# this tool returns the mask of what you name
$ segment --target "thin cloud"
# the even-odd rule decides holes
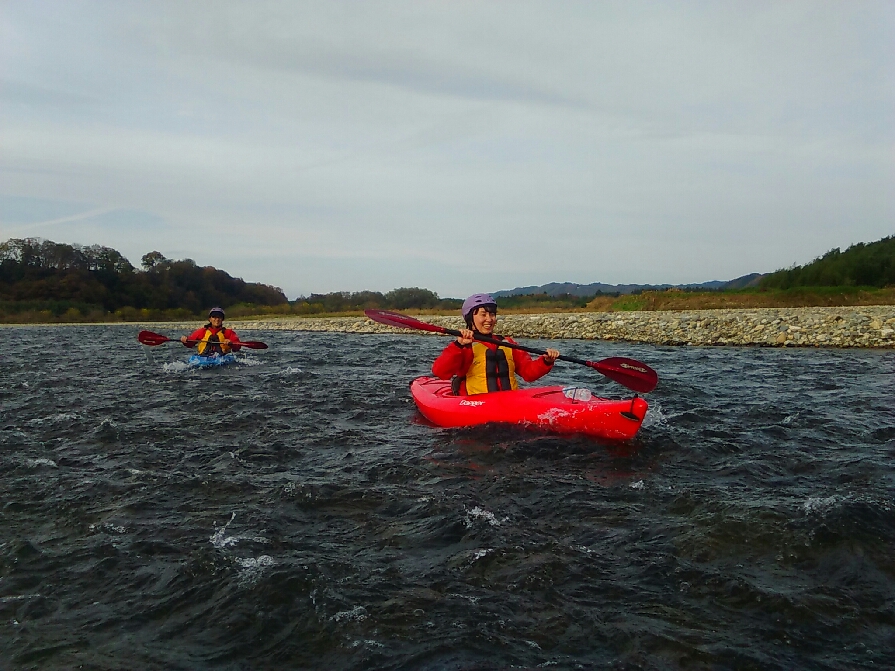
[[[33,209],[13,219],[18,228],[113,246],[132,259],[154,248],[300,293],[420,285],[450,295],[555,281],[679,283],[723,279],[808,261],[831,248],[890,235],[895,211],[895,3],[739,2],[620,3],[466,2],[168,2],[150,11],[143,3],[5,3],[0,19],[0,208],[12,198],[35,198]]]
[[[26,225],[12,225],[9,230],[11,235],[19,235],[25,231],[29,231],[44,227],[73,222],[85,220],[115,211],[119,208],[109,207],[99,207],[91,210],[76,214],[43,221],[30,223]],[[7,222],[0,222],[4,224]]]

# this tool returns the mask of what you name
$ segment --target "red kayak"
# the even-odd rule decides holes
[[[450,381],[430,377],[419,377],[410,384],[410,391],[422,415],[435,425],[448,428],[474,426],[493,422],[530,425],[561,433],[578,433],[606,439],[627,440],[635,436],[641,425],[648,409],[648,403],[640,397],[624,400],[611,400],[593,397],[587,389],[557,386],[532,388],[467,396],[453,395]]]

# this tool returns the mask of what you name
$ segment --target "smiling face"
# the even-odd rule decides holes
[[[474,329],[485,335],[492,335],[497,321],[496,308],[492,307],[477,307],[473,313],[472,320]]]
[[[216,315],[214,316],[210,316],[209,319],[210,324],[215,328],[218,329],[222,327],[223,319],[220,315]]]

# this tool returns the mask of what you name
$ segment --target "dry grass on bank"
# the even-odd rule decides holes
[[[895,287],[869,290],[842,288],[778,291],[708,292],[688,292],[677,290],[654,291],[618,296],[599,296],[583,307],[537,307],[501,308],[501,314],[530,314],[637,311],[686,311],[714,309],[786,308],[809,307],[837,307],[883,305],[895,305]],[[133,314],[67,314],[55,317],[48,312],[31,312],[15,314],[0,314],[0,326],[39,324],[131,323],[198,322],[205,318],[185,315],[165,315],[133,310]],[[260,314],[241,314],[239,310],[233,310],[236,314],[228,315],[227,323],[343,317],[363,317],[363,310],[332,313],[300,314],[270,311]],[[458,310],[409,309],[401,311],[414,316],[457,316]]]
[[[533,314],[634,311],[687,311],[713,309],[730,309],[857,306],[866,305],[895,305],[895,287],[877,290],[794,291],[782,292],[686,292],[678,290],[647,292],[616,297],[610,296],[597,297],[584,307],[553,307],[501,308],[500,314]],[[362,317],[363,311],[282,316],[287,319],[303,318]],[[459,312],[429,309],[408,309],[400,312],[418,317],[433,316],[456,316]],[[238,319],[271,319],[269,315]]]
[[[729,292],[709,292],[699,293],[676,290],[647,292],[617,297],[598,297],[588,304],[587,310],[598,311],[625,311],[634,310],[657,311],[683,311],[713,309],[727,309],[858,306],[863,305],[895,305],[895,287],[876,290],[857,290],[836,288],[829,291],[813,289],[809,290]]]

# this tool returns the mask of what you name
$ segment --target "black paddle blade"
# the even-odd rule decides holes
[[[411,317],[395,312],[371,309],[366,309],[364,312],[366,316],[372,320],[385,325],[394,327],[421,330],[438,333],[445,333],[448,331],[443,327],[423,322]]]
[[[163,344],[172,340],[160,334],[144,330],[139,332],[138,337],[138,341],[142,344],[150,346],[155,346]]]
[[[612,357],[596,362],[587,362],[588,366],[596,370],[605,376],[637,392],[647,393],[655,389],[658,383],[658,375],[651,367],[639,361],[623,357]]]

